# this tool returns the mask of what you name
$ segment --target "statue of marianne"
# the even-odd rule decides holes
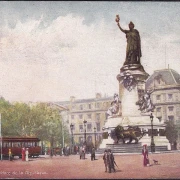
[[[121,28],[120,23],[119,24],[120,19],[119,15],[116,15],[116,17],[115,21],[116,21],[118,26],[120,30],[126,34],[127,42],[126,54],[126,58],[124,64],[124,65],[135,64],[141,64],[140,61],[140,57],[142,56],[141,51],[141,45],[140,36],[138,30],[134,29],[134,25],[131,21],[129,24],[129,30],[125,30]]]

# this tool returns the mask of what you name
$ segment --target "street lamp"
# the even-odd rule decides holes
[[[87,121],[85,120],[83,121],[84,125],[84,143],[86,146],[86,125]]]
[[[96,148],[96,128],[94,126],[94,130],[95,140],[95,150]]]
[[[73,128],[74,126],[71,122],[70,126],[72,139],[72,153],[73,151],[73,146],[74,142],[73,135]]]
[[[1,112],[0,114],[0,139],[1,137],[0,142],[0,144],[1,148],[0,146],[1,156],[1,161],[3,157],[2,152],[2,140],[3,142],[2,137],[2,125],[1,116]]]
[[[150,116],[151,124],[151,152],[155,152],[155,146],[153,132],[153,118],[154,118],[152,114],[152,112]]]

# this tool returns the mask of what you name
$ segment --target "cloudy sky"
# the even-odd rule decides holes
[[[138,2],[82,1],[76,2],[66,1],[13,1],[1,1],[0,6],[0,93],[7,101],[34,101],[56,101],[69,100],[70,96],[74,96],[78,99],[85,98],[94,98],[97,91],[105,95],[112,96],[115,92],[118,93],[118,82],[116,77],[125,60],[126,44],[126,35],[119,30],[115,21],[116,14],[120,14],[120,24],[124,29],[128,29],[129,22],[132,21],[139,32],[141,37],[142,51],[142,57],[141,61],[144,68],[148,74],[152,74],[154,70],[164,69],[169,67],[180,73],[180,2]]]

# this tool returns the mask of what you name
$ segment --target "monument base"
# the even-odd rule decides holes
[[[148,132],[152,128],[150,119],[149,115],[145,115],[143,116],[139,116],[133,117],[129,116],[123,117],[112,117],[108,118],[103,129],[103,131],[108,133],[109,134],[110,134],[112,129],[113,131],[115,127],[119,125],[126,129],[129,127],[127,126],[137,126],[142,130],[140,131],[144,131]],[[163,123],[159,122],[159,119],[155,117],[154,116],[153,123],[153,129],[156,129],[158,133],[159,134],[154,136],[153,135],[154,139],[155,146],[167,146],[167,150],[171,150],[171,147],[169,142],[166,136],[160,136],[160,129],[165,129],[165,125]],[[139,141],[140,144],[141,142],[141,145],[147,144],[149,147],[151,144],[151,137],[150,135],[149,137],[147,132]],[[106,145],[109,144],[115,144],[114,140],[109,135],[107,139],[103,139],[102,143],[100,144],[99,148],[106,148]],[[134,141],[131,142],[134,143]]]

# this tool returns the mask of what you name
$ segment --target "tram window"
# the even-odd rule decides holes
[[[9,142],[4,142],[3,145],[3,147],[7,147],[5,148],[10,147],[11,147],[11,143]]]
[[[31,147],[32,146],[32,142],[25,142],[25,147]]]
[[[21,146],[20,142],[13,142],[12,145],[12,147],[21,147]]]

